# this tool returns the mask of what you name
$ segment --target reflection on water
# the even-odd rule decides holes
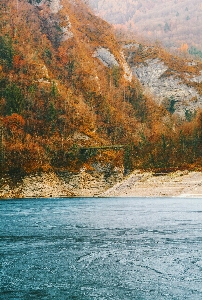
[[[71,299],[83,300],[96,299],[110,299],[121,300],[130,299],[146,300],[179,299],[202,300],[202,199],[157,199],[127,198],[94,199],[86,198],[82,199],[13,200],[0,202],[0,299],[54,299],[58,300]]]

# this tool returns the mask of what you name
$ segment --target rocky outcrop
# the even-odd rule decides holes
[[[99,59],[105,66],[109,68],[118,67],[122,68],[124,72],[124,79],[127,81],[131,82],[133,77],[133,74],[131,69],[126,60],[123,52],[120,52],[120,58],[119,56],[120,64],[118,61],[115,57],[110,51],[110,50],[106,48],[100,47],[101,48],[97,48],[93,55],[95,57]]]
[[[47,198],[52,197],[80,197],[78,196],[86,197],[86,196],[90,197],[97,196],[105,191],[111,187],[116,183],[123,179],[123,175],[121,171],[117,170],[109,174],[105,172],[101,171],[94,171],[88,172],[84,169],[77,173],[78,174],[66,172],[54,173],[55,172],[37,174],[24,177],[15,181],[9,177],[1,179],[0,186],[0,199],[17,198],[38,198],[43,197]]]
[[[124,76],[125,80],[129,81],[130,82],[132,81],[133,75],[132,71],[130,67],[126,61],[123,51],[122,53],[121,51],[122,65],[124,72]]]
[[[193,111],[202,106],[202,96],[192,87],[190,87],[184,83],[182,81],[179,77],[175,76],[164,76],[164,74],[168,69],[165,63],[158,59],[150,59],[146,60],[144,64],[142,63],[131,68],[133,72],[136,75],[142,84],[146,89],[148,91],[154,95],[156,100],[160,103],[165,99],[170,99],[172,96],[176,103],[175,108],[177,112],[182,116],[187,109]],[[197,80],[201,80],[200,76],[194,77],[190,80],[196,81]],[[194,99],[196,101],[191,101]]]
[[[59,29],[59,32],[56,31],[58,36],[57,38],[59,42],[64,41],[65,41],[73,37],[74,35],[72,31],[71,32],[72,25],[69,19],[69,15],[64,16],[62,22],[65,26],[60,26],[61,20],[58,14],[63,8],[63,5],[61,4],[61,0],[49,0],[36,1],[34,0],[31,2],[33,6],[40,7],[42,11],[44,7],[45,6],[43,5],[48,3],[48,6],[50,10],[51,15],[49,17],[43,18],[43,23],[45,30],[45,32],[49,33],[49,37],[52,41],[53,39],[53,33],[55,33],[56,28]]]
[[[144,87],[144,92],[153,96],[157,103],[162,104],[168,103],[172,98],[174,105],[174,111],[183,118],[185,115],[186,111],[193,112],[202,107],[202,96],[196,86],[196,84],[200,85],[202,81],[202,75],[201,64],[193,61],[182,60],[178,59],[178,65],[174,67],[169,66],[169,61],[164,60],[161,50],[152,46],[147,46],[135,43],[131,43],[123,46],[123,51],[127,57],[127,61],[131,69],[134,76],[136,76]],[[176,58],[170,54],[167,54],[171,62]],[[187,65],[189,68],[183,68],[182,65]]]
[[[15,182],[8,177],[1,180],[0,185],[0,199],[25,198],[78,197],[174,197],[202,197],[202,173],[200,172],[177,171],[172,173],[158,173],[135,171],[128,176],[124,178],[120,169],[112,173],[107,177],[102,168],[98,168],[100,172],[97,171],[89,172],[83,169],[78,174],[66,173],[44,173],[27,176],[22,179]]]
[[[110,51],[110,50],[106,48],[100,47],[101,48],[97,48],[96,51],[95,51],[93,56],[98,58],[106,67],[111,68],[115,67],[119,67],[119,64],[115,57]]]
[[[56,14],[54,13],[58,13],[62,8],[62,4],[61,6],[60,0],[51,0],[50,3],[50,7],[51,13]]]
[[[65,41],[73,37],[74,35],[72,31],[71,32],[72,25],[70,21],[68,16],[66,16],[66,21],[67,25],[62,27],[61,26],[62,34],[62,41]]]
[[[191,78],[190,77],[190,81],[196,82],[197,83],[201,83],[202,81],[202,71],[200,71],[200,75],[199,76],[195,76]]]

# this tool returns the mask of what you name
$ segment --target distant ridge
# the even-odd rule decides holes
[[[202,4],[200,0],[191,1],[189,0],[173,0],[169,1],[165,0],[157,0],[153,1],[141,0],[127,0],[123,1],[109,0],[108,1],[102,0],[89,0],[89,4],[97,14],[112,24],[114,24],[116,29],[127,29],[134,33],[138,37],[140,37],[154,41],[161,41],[166,46],[170,48],[183,48],[185,43],[190,53],[197,54],[202,57]]]

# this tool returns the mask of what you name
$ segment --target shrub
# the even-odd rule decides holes
[[[0,40],[0,62],[4,65],[5,65],[10,69],[12,68],[13,64],[13,59],[14,51],[12,45],[12,41],[10,37],[8,36],[2,37],[1,35]]]

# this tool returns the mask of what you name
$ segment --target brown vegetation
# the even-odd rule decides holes
[[[95,16],[79,1],[65,1],[61,10],[56,13],[51,13],[47,2],[39,7],[32,5],[25,0],[20,1],[18,7],[15,0],[3,0],[1,4],[0,17],[0,131],[0,160],[1,172],[17,173],[24,174],[53,169],[76,171],[82,167],[91,168],[94,162],[105,164],[109,163],[113,166],[121,166],[124,162],[126,170],[130,170],[134,168],[157,168],[161,169],[191,167],[201,167],[201,149],[202,113],[198,113],[196,119],[185,123],[172,117],[164,108],[157,106],[151,98],[144,96],[141,86],[135,78],[130,83],[124,79],[124,71],[121,65],[120,47],[114,36],[110,26],[106,22]],[[120,64],[120,68],[106,68],[93,54],[98,47],[108,48]],[[125,150],[90,151],[84,155],[80,152],[79,148],[121,144],[125,145]],[[63,30],[65,26],[70,29],[69,36],[65,39]]]

